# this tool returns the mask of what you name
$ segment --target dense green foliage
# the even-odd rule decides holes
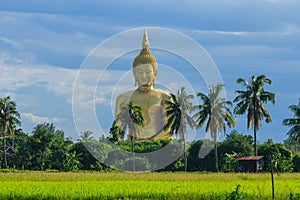
[[[292,155],[290,150],[289,150],[282,144],[275,144],[271,141],[273,140],[270,140],[260,145],[258,151],[260,155],[264,155],[264,160],[265,164],[264,169],[265,171],[269,171],[270,169],[270,158],[272,155],[272,159],[275,161],[276,165],[276,170],[279,172],[289,172],[293,171],[292,159]]]
[[[36,126],[33,132],[29,135],[19,132],[15,142],[16,155],[8,155],[8,161],[10,168],[33,170],[49,170],[70,171],[87,170],[106,171],[114,168],[127,171],[131,171],[132,167],[128,164],[132,162],[131,153],[132,145],[131,141],[121,141],[117,142],[113,145],[105,140],[96,141],[92,140],[81,141],[74,143],[70,139],[65,139],[63,131],[57,129],[51,124],[44,123]],[[139,156],[139,153],[155,152],[161,149],[167,145],[170,150],[170,157],[179,158],[158,171],[184,171],[184,156],[179,152],[183,152],[183,140],[167,140],[165,141],[146,141],[134,143],[134,149],[138,156],[135,158],[137,171],[140,170],[145,171],[155,168],[155,164],[158,158],[156,154],[150,155],[146,158],[143,156]],[[253,140],[252,136],[242,134],[235,131],[227,135],[224,141],[218,143],[218,153],[220,169],[225,172],[236,171],[236,163],[232,162],[230,167],[228,155],[235,155],[244,156],[253,154]],[[269,171],[269,157],[271,154],[277,163],[277,171],[284,172],[299,171],[299,163],[297,155],[293,156],[291,151],[287,149],[285,145],[268,141],[259,145],[259,154],[264,156],[265,166],[263,171]],[[188,143],[187,154],[187,171],[215,171],[215,151],[211,151],[203,158],[199,158],[199,151],[203,143],[202,139]]]
[[[300,172],[300,155],[295,155],[292,160],[293,165],[295,173],[296,172]]]

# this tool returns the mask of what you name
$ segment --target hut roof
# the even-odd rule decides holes
[[[252,161],[250,160],[256,161],[261,159],[265,156],[241,156],[243,157],[239,157],[235,158],[235,160],[239,160],[240,161],[244,160],[247,161]]]

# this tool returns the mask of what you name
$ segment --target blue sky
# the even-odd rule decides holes
[[[236,79],[240,77],[248,78],[252,75],[264,74],[273,81],[272,86],[266,86],[266,90],[276,93],[276,105],[267,105],[274,122],[270,124],[263,124],[263,128],[258,131],[258,140],[263,143],[268,137],[277,142],[284,141],[288,127],[283,127],[281,123],[284,118],[293,116],[287,107],[292,104],[297,104],[300,97],[300,91],[298,83],[300,71],[300,14],[299,10],[300,2],[295,0],[259,0],[249,1],[229,0],[225,1],[211,0],[177,1],[117,1],[79,0],[75,1],[57,0],[47,1],[31,0],[20,0],[0,1],[0,96],[11,95],[18,105],[18,109],[22,116],[22,128],[29,134],[38,123],[51,122],[59,129],[65,130],[65,135],[77,140],[78,136],[73,118],[72,101],[73,88],[77,73],[85,59],[97,46],[113,36],[136,28],[147,27],[158,27],[174,30],[186,35],[200,44],[210,56],[219,70],[225,85],[226,95],[230,101],[235,97],[234,90],[243,88],[236,84]],[[96,109],[100,105],[102,110],[97,111],[97,117],[102,120],[104,125],[103,130],[107,131],[112,121],[112,112],[113,102],[108,91],[116,88],[110,83],[108,77],[106,88],[98,92]],[[139,51],[135,51],[126,55],[126,59],[116,61],[113,76],[123,76],[125,67],[131,68],[131,61]],[[245,116],[237,117],[239,122],[236,129],[245,134],[252,134],[252,130],[247,130]],[[190,79],[191,84],[205,93],[206,89],[203,80],[196,80]],[[163,53],[152,51],[158,59],[163,60]],[[88,91],[92,88],[88,80],[83,87]],[[82,109],[82,119],[89,119],[88,114]],[[86,101],[82,108],[93,105]],[[204,130],[200,128],[198,138],[200,138]],[[136,40],[140,43],[142,38],[138,36]],[[151,45],[151,32],[149,38]],[[93,77],[92,71],[89,76]]]

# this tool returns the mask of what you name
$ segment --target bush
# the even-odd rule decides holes
[[[296,155],[292,158],[293,168],[294,166],[294,172],[300,172],[300,155],[298,154]]]
[[[135,162],[135,170],[133,170],[133,165],[131,157],[130,159],[126,159],[124,163],[124,171],[149,171],[151,166],[150,166],[149,162],[147,158],[137,157],[136,156],[134,160]]]
[[[225,161],[223,165],[222,166],[221,171],[226,172],[235,172],[237,170],[238,166],[238,161],[234,159],[239,155],[237,153],[233,152],[234,153],[230,154],[225,153],[225,159],[224,159]]]
[[[272,156],[273,162],[276,163],[276,168],[275,170],[279,172],[292,172],[293,170],[291,155],[291,153],[284,145],[280,144],[275,144],[271,141],[268,141],[259,146],[258,150],[259,154],[260,155],[264,156],[264,163],[265,163],[263,171],[270,171],[270,156]]]

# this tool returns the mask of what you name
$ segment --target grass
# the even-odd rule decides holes
[[[221,173],[217,174],[213,173],[204,174],[200,173],[117,173],[79,172],[75,173],[69,172],[23,172],[17,173],[8,172],[4,173],[0,173],[0,199],[271,199],[271,185],[270,174],[225,174]],[[294,174],[281,174],[275,177],[275,199],[298,199],[300,192],[300,174],[292,173]]]

